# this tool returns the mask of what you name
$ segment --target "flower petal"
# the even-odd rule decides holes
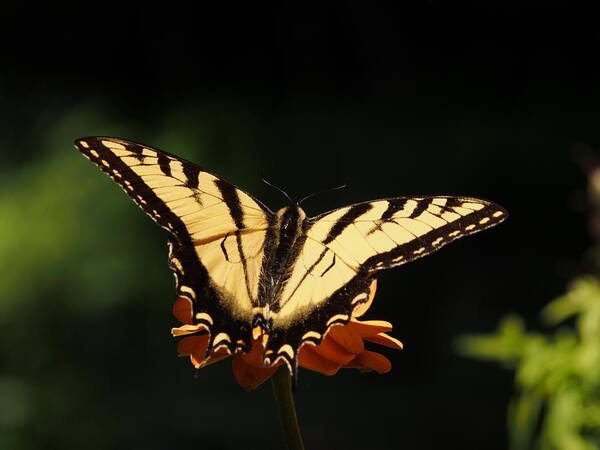
[[[377,284],[377,279],[373,278],[370,285],[369,290],[369,294],[368,299],[366,302],[359,305],[355,308],[352,314],[353,317],[359,317],[363,315],[370,307],[374,298],[376,292]]]
[[[356,354],[360,353],[364,351],[364,344],[361,338],[356,331],[355,331],[350,327],[346,325],[336,325],[331,328],[325,338],[331,338],[349,352]]]
[[[204,360],[201,364],[201,367],[205,367],[212,364],[220,361],[225,358],[229,357],[231,354],[228,349],[224,348],[222,348],[217,351],[212,353],[211,353],[209,357]]]
[[[170,333],[174,336],[179,336],[191,334],[198,332],[199,330],[206,329],[206,326],[202,324],[193,325],[189,324],[187,324],[176,328],[172,328]]]
[[[377,333],[392,331],[392,324],[386,321],[376,320],[361,321],[351,320],[348,324],[360,337],[364,338],[368,336],[373,336],[379,334]]]
[[[247,363],[242,356],[242,354],[238,354],[233,357],[232,364],[234,375],[238,384],[248,391],[253,390],[273,375],[278,366],[267,368],[260,368]]]
[[[349,352],[343,347],[337,343],[333,338],[329,338],[329,333],[322,341],[319,345],[313,348],[316,353],[323,358],[343,366],[345,364],[354,358],[354,353]]]
[[[174,316],[181,322],[185,324],[192,324],[193,318],[192,302],[188,298],[184,297],[179,297],[173,305],[172,311]]]
[[[395,338],[384,333],[378,333],[378,335],[365,337],[365,340],[382,345],[395,349],[403,349],[403,345],[402,342]]]
[[[355,362],[367,368],[372,369],[376,371],[381,374],[391,371],[391,363],[388,358],[378,353],[370,351],[366,351],[356,356],[354,362]]]
[[[334,375],[341,368],[341,364],[336,363],[319,355],[315,350],[315,346],[306,343],[301,349],[299,355],[299,365],[312,370],[328,375]]]
[[[208,344],[208,335],[202,335],[200,336],[192,336],[183,338],[179,341],[177,346],[177,350],[180,356],[184,356],[191,355],[195,351],[196,347],[201,346],[206,347]]]
[[[372,369],[366,368],[355,356],[355,358],[343,366],[343,368],[350,369],[358,369],[364,371],[369,371]]]
[[[209,334],[204,334],[206,335],[185,337],[179,341],[177,349],[179,354],[184,356],[189,355],[193,365],[197,368],[201,368],[202,363],[206,356],[206,350],[208,346],[209,338]]]
[[[250,352],[244,353],[239,353],[236,357],[243,359],[245,363],[252,366],[256,368],[265,368],[263,363],[263,359],[264,349],[259,339],[255,339],[252,343],[252,348]]]

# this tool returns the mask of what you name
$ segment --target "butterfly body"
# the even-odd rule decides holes
[[[302,232],[306,215],[302,209],[296,206],[291,206],[280,209],[277,214],[278,221],[276,226],[278,239],[272,257],[271,261],[266,270],[266,296],[265,301],[272,307],[277,308],[277,299],[280,295],[282,288],[290,274],[291,266],[296,252],[297,244],[302,237]]]
[[[195,323],[211,336],[206,354],[225,348],[230,353],[250,351],[258,336],[262,338],[264,363],[267,367],[283,360],[294,374],[298,361],[298,353],[304,344],[318,345],[332,326],[347,323],[356,309],[367,300],[371,284],[378,271],[398,266],[426,255],[459,238],[490,227],[506,219],[506,211],[495,203],[469,197],[447,196],[399,197],[354,204],[309,218],[298,205],[287,206],[274,213],[259,201],[233,185],[198,166],[176,156],[138,143],[110,137],[90,137],[76,140],[76,148],[108,174],[149,216],[169,233],[169,265],[175,276],[178,296],[189,301]]]

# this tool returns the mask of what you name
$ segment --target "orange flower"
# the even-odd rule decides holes
[[[376,292],[376,280],[373,280],[368,301],[355,309],[350,321],[344,325],[334,325],[329,329],[321,343],[317,346],[307,344],[302,346],[299,353],[299,366],[333,376],[340,368],[354,368],[366,371],[374,370],[380,373],[385,373],[391,370],[391,363],[385,356],[365,349],[365,341],[383,345],[395,349],[402,349],[403,343],[385,333],[392,331],[392,324],[386,321],[375,320],[357,321],[369,308]],[[281,362],[271,367],[264,367],[262,360],[264,348],[261,336],[253,341],[251,352],[246,353],[240,352],[233,355],[232,364],[234,375],[239,384],[247,390],[252,390],[271,377]],[[228,350],[222,349],[205,356],[209,338],[208,334],[184,337],[178,344],[178,352],[180,356],[189,356],[192,363],[196,368],[201,368],[230,356]],[[173,313],[184,325],[172,329],[172,334],[176,336],[189,335],[202,330],[203,325],[192,325],[192,310],[191,303],[188,299],[181,297],[174,304]]]

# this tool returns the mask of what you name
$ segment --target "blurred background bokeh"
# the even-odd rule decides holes
[[[1,18],[0,117],[0,449],[54,449],[281,448],[281,435],[268,383],[248,394],[235,383],[228,361],[194,372],[188,360],[176,358],[176,342],[170,335],[174,282],[166,263],[166,237],[116,185],[72,148],[74,138],[90,135],[116,136],[139,141],[190,159],[246,189],[276,210],[286,203],[280,194],[260,182],[260,173],[295,197],[350,181],[347,189],[318,196],[304,204],[309,216],[359,200],[413,194],[460,194],[492,199],[507,208],[511,217],[502,225],[449,246],[436,254],[381,275],[377,296],[367,318],[390,320],[405,350],[385,352],[395,366],[387,376],[346,370],[331,378],[301,369],[297,394],[298,412],[308,448],[479,449],[533,448],[536,442],[562,450],[598,448],[599,405],[597,307],[597,222],[588,185],[600,141],[600,30],[592,11],[492,2],[484,6],[428,1],[393,10],[355,2],[333,6],[286,3],[271,9],[229,4],[222,8],[157,6],[81,9],[59,14],[56,10],[4,11]],[[573,440],[553,441],[542,433],[560,428]],[[583,427],[564,425],[566,418],[585,416]],[[543,310],[550,323],[568,327],[560,332],[540,319]],[[502,366],[464,356],[502,360]],[[581,349],[581,358],[559,359]],[[559,307],[545,306],[559,296]],[[570,298],[585,299],[571,307]]]

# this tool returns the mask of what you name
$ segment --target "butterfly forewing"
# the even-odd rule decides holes
[[[118,183],[133,200],[152,218],[164,228],[175,234],[187,235],[194,241],[202,241],[215,238],[240,229],[263,229],[268,227],[267,215],[272,215],[265,206],[239,189],[190,162],[150,147],[116,138],[92,137],[79,139],[75,143],[78,149]]]
[[[308,236],[321,242],[340,258],[358,271],[365,272],[394,267],[426,255],[457,239],[493,226],[506,219],[506,211],[498,205],[484,200],[465,197],[441,196],[429,197],[404,197],[361,203],[327,213],[317,217],[307,232]]]

